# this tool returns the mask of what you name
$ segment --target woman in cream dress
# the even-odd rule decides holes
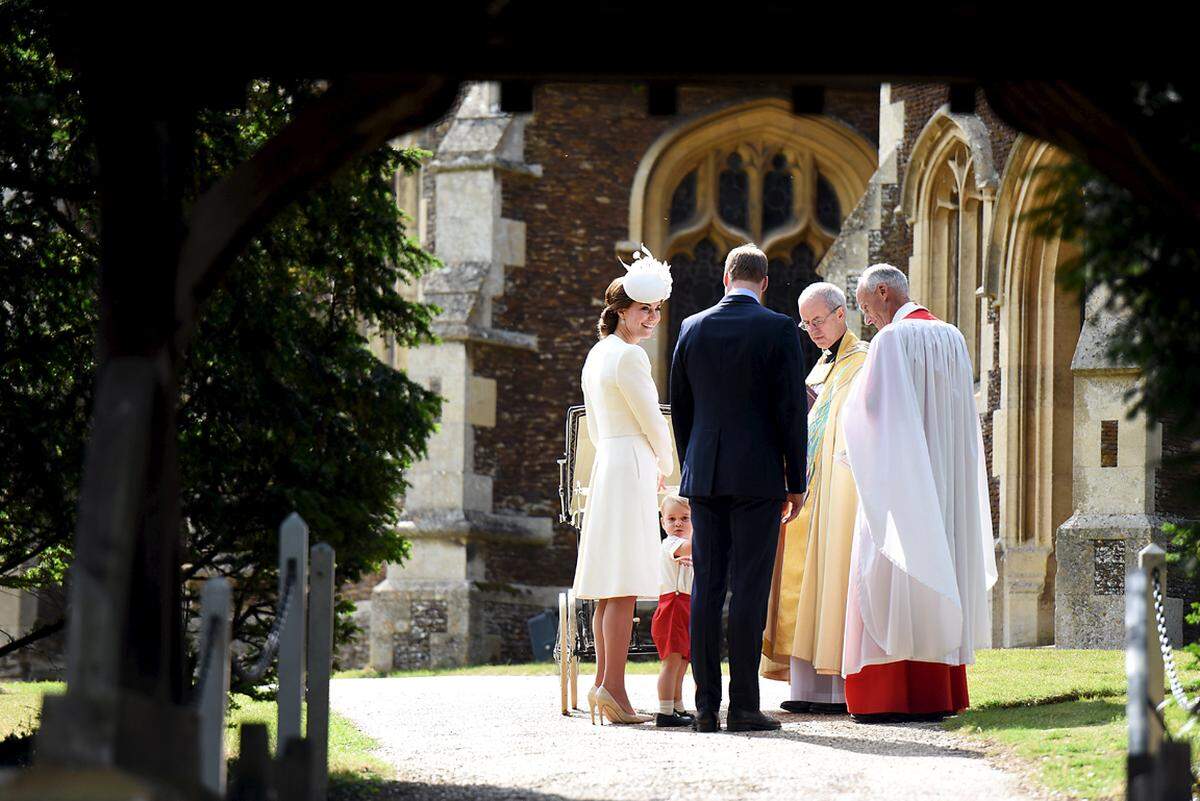
[[[673,451],[668,425],[660,410],[647,354],[637,343],[651,336],[661,317],[661,302],[669,295],[670,277],[666,266],[647,255],[631,264],[628,274],[610,284],[605,294],[606,306],[598,324],[600,340],[590,351],[581,374],[588,432],[596,450],[579,549],[574,585],[576,598],[597,600],[593,626],[597,655],[597,679],[587,698],[593,714],[599,705],[601,722],[640,723],[650,719],[634,712],[625,689],[624,672],[635,604],[638,597],[657,597],[659,588],[659,561],[658,490],[673,464]]]

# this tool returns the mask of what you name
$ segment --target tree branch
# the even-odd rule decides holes
[[[81,229],[64,213],[59,209],[53,200],[46,198],[43,202],[44,207],[61,229],[75,240],[96,259],[101,258],[101,249],[99,243],[93,238],[89,236]]]
[[[36,629],[20,638],[13,640],[4,646],[0,646],[0,659],[33,643],[57,633],[65,627],[65,618],[61,618],[55,622]]]
[[[394,75],[357,75],[335,82],[322,96],[300,114],[258,152],[198,199],[191,214],[188,233],[181,249],[176,290],[177,349],[182,353],[195,329],[199,308],[249,240],[291,203],[354,158],[379,147],[398,134],[433,122],[450,108],[457,94],[457,83],[443,76],[424,76],[418,79]]]
[[[62,543],[66,541],[68,537],[64,536],[56,538],[52,537],[44,540],[31,550],[18,556],[11,557],[0,564],[0,575],[5,574],[11,570],[15,569],[26,562],[42,553],[51,547]]]

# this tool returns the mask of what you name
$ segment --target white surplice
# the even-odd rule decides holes
[[[937,320],[904,319],[920,307],[909,303],[873,338],[867,361],[846,402],[842,420],[847,455],[860,496],[852,551],[842,675],[853,675],[867,665],[909,660],[959,665],[973,663],[975,649],[986,645],[991,630],[988,592],[997,579],[983,443],[973,395],[974,387],[971,363],[963,336],[955,327]]]

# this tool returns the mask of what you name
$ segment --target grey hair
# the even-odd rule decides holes
[[[798,307],[803,305],[809,300],[815,297],[824,301],[830,311],[846,305],[846,296],[844,291],[832,283],[824,282],[815,282],[808,285],[801,293],[798,299]]]
[[[907,298],[909,292],[908,279],[902,271],[892,265],[884,263],[879,263],[869,267],[860,275],[857,285],[857,291],[866,291],[872,294],[880,285],[884,285]]]

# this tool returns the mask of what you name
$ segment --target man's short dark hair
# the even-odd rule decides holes
[[[724,271],[732,281],[741,281],[760,282],[767,276],[768,261],[765,253],[752,244],[746,244],[731,250],[726,258]]]

